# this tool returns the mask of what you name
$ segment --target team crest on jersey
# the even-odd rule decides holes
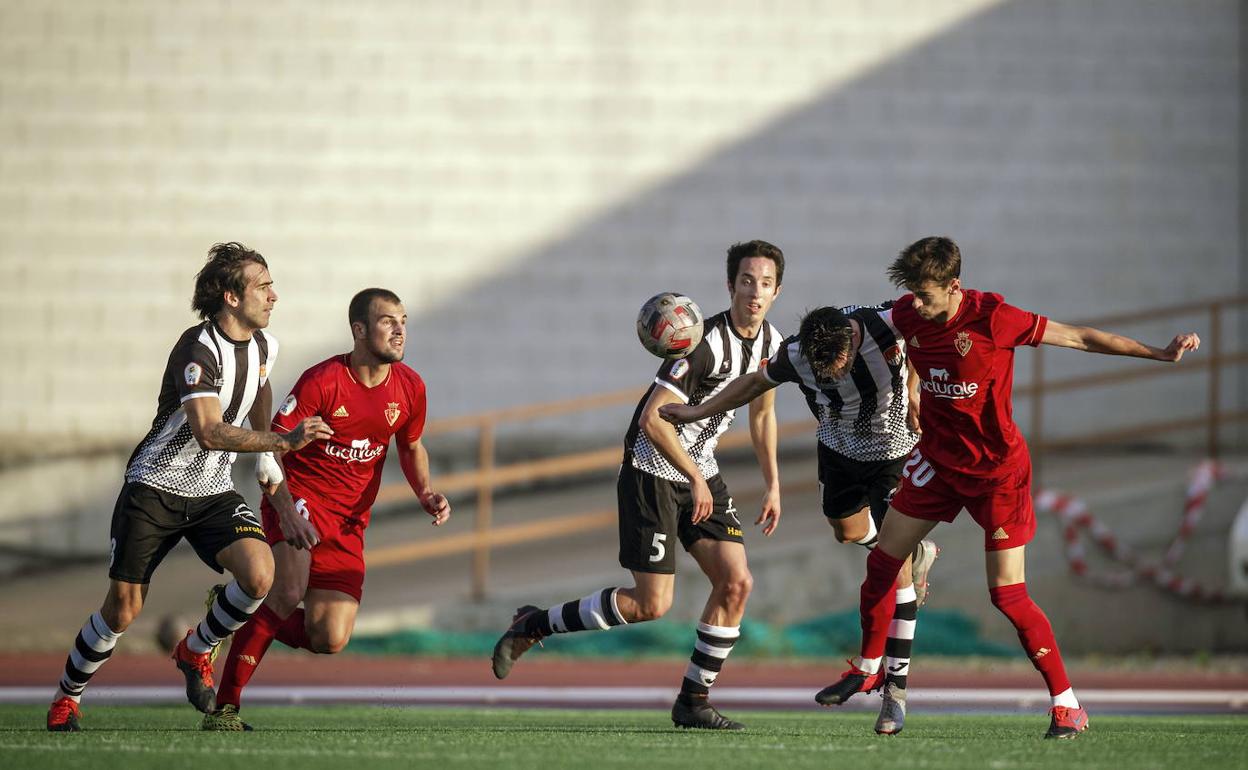
[[[398,402],[389,402],[384,414],[390,426],[394,426],[400,415],[400,410]]]
[[[971,349],[972,345],[972,341],[968,332],[958,332],[954,342],[955,349],[963,358],[967,355]]]
[[[267,376],[267,368],[265,364],[261,364],[259,367],[259,376],[261,380],[265,379]]]
[[[672,379],[677,380],[681,379],[689,370],[689,364],[687,360],[683,358],[675,361],[669,371],[669,375]]]
[[[904,354],[900,345],[894,345],[884,352],[884,357],[887,363],[891,366],[900,366],[904,360]]]
[[[279,409],[279,413],[284,416],[289,416],[295,409],[297,405],[297,401],[296,397],[292,392],[285,400]]]
[[[193,386],[198,385],[202,377],[202,369],[197,363],[189,363],[184,370],[185,381],[188,386]]]
[[[910,347],[919,348],[920,346],[917,335],[913,335],[909,342]]]

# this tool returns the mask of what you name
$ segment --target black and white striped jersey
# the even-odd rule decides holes
[[[163,375],[157,413],[150,430],[132,454],[126,470],[126,480],[141,483],[182,497],[203,497],[233,490],[231,467],[237,453],[202,449],[192,434],[183,404],[191,399],[207,397],[219,398],[225,423],[241,427],[260,389],[267,381],[278,352],[277,340],[257,330],[248,341],[232,341],[211,321],[205,321],[183,333],[171,352]]]
[[[808,361],[801,354],[797,335],[787,338],[764,370],[764,375],[774,383],[797,382],[818,422],[817,437],[828,448],[848,458],[861,461],[877,461],[897,459],[909,454],[919,437],[909,429],[906,420],[908,401],[907,387],[906,342],[892,322],[892,302],[869,307],[850,306],[842,309],[847,316],[860,324],[861,341],[849,373],[840,379],[828,381],[817,380]]]
[[[640,428],[639,421],[646,402],[656,386],[667,388],[687,404],[696,405],[712,397],[738,377],[757,370],[777,351],[782,335],[770,322],[764,322],[757,336],[751,339],[741,337],[731,323],[728,310],[705,320],[703,340],[687,357],[663,363],[652,384],[639,403],[625,438],[625,462],[630,462],[634,468],[671,481],[688,483],[688,479],[663,456]],[[682,424],[676,430],[680,443],[698,467],[703,479],[709,479],[720,471],[714,453],[720,436],[731,426],[736,410],[729,410],[697,422]]]

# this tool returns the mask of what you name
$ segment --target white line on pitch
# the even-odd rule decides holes
[[[648,705],[669,704],[677,693],[674,687],[445,687],[253,686],[246,690],[248,703],[358,702],[472,704],[495,705],[544,703],[578,705]],[[1123,706],[1220,706],[1232,709],[1248,708],[1248,690],[1176,690],[1082,689],[1078,691],[1081,702]],[[1012,688],[912,688],[907,695],[910,704],[930,706],[1013,705],[1027,707],[1048,703],[1048,695],[1040,687],[1032,689]],[[717,704],[750,704],[805,707],[813,704],[814,688],[721,687],[714,690]],[[90,689],[88,701],[108,703],[160,703],[184,701],[185,695],[182,687],[146,686],[103,686]],[[0,687],[0,703],[37,703],[49,701],[52,687]],[[846,705],[874,707],[874,698],[856,698]]]

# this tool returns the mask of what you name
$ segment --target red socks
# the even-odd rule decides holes
[[[250,679],[273,640],[283,621],[266,605],[262,605],[247,623],[233,635],[217,694],[217,706],[225,704],[240,705],[241,692]]]
[[[1050,695],[1058,695],[1071,687],[1050,623],[1044,613],[1030,598],[1024,583],[990,588],[991,601],[1010,621],[1016,628],[1020,642],[1033,665],[1041,674],[1049,690]]]
[[[297,649],[311,649],[311,643],[306,631],[305,618],[305,610],[297,607],[276,631],[276,639],[285,645]]]
[[[881,658],[884,654],[889,627],[895,610],[895,581],[905,560],[893,558],[877,547],[870,552],[867,559],[867,574],[861,588],[860,613],[863,633],[861,655],[865,659]]]

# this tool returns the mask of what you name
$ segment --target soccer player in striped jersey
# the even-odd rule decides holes
[[[112,518],[108,593],[100,610],[89,617],[75,639],[47,717],[48,731],[79,731],[79,700],[93,675],[111,655],[121,635],[140,613],[153,573],[170,550],[185,536],[203,562],[218,572],[229,571],[235,578],[216,595],[204,619],[179,642],[172,657],[185,678],[188,701],[205,713],[214,707],[212,660],[221,641],[243,625],[264,599],[273,580],[273,563],[259,519],[233,487],[230,468],[238,452],[290,451],[332,433],[319,417],[308,418],[285,433],[267,432],[272,400],[268,380],[278,351],[277,341],[264,333],[277,297],[263,256],[234,242],[214,245],[196,279],[192,307],[204,321],[184,332],[172,350],[162,377],[157,413],[150,430],[131,456]],[[289,495],[282,503],[294,509]],[[246,418],[253,430],[240,427]]]
[[[801,321],[798,334],[785,340],[776,355],[759,371],[738,379],[713,398],[697,406],[672,404],[660,408],[660,416],[676,424],[702,419],[708,414],[748,402],[786,382],[797,383],[817,421],[818,473],[823,511],[840,542],[860,544],[870,550],[877,542],[877,529],[900,478],[905,459],[918,440],[917,378],[907,364],[905,343],[891,321],[891,302],[876,306],[839,308],[825,307],[810,311]],[[904,726],[906,686],[917,612],[926,597],[927,575],[939,550],[929,541],[923,541],[899,576],[896,603],[888,640],[888,671],[876,732],[895,735]]]
[[[861,652],[840,680],[822,691],[839,703],[878,684],[896,577],[906,557],[939,522],[952,522],[964,508],[984,531],[986,572],[991,602],[1012,624],[1029,659],[1043,677],[1051,698],[1050,725],[1045,738],[1074,738],[1089,725],[1088,715],[1075,697],[1049,620],[1028,595],[1025,579],[1025,548],[1037,529],[1031,495],[1031,464],[1027,445],[1012,418],[1011,396],[1014,348],[1044,344],[1099,353],[1174,362],[1200,346],[1198,335],[1177,334],[1165,348],[1152,347],[1126,337],[1091,328],[1066,325],[1007,304],[1001,295],[963,288],[960,280],[961,256],[957,244],[945,237],[927,237],[905,248],[887,271],[896,285],[910,291],[894,304],[893,323],[907,340],[910,359],[919,375],[923,397],[920,443],[904,464],[901,484],[881,527],[878,546],[869,556],[860,601],[863,634]]]
[[[261,608],[232,640],[217,697],[217,709],[203,717],[204,730],[239,731],[252,729],[239,716],[242,692],[275,638],[293,648],[334,655],[346,646],[355,623],[365,579],[364,538],[391,439],[395,440],[400,465],[420,505],[438,526],[449,519],[451,511],[446,498],[431,489],[428,455],[421,441],[426,415],[426,392],[422,377],[402,362],[406,341],[407,316],[399,297],[387,289],[372,288],[357,292],[348,306],[348,319],[354,342],[352,351],[325,360],[304,372],[273,419],[274,430],[283,430],[307,417],[319,416],[331,426],[335,435],[279,458],[267,457],[262,482],[268,495],[260,509],[276,566],[275,581]],[[283,496],[295,496],[297,513],[273,504]]]
[[[705,320],[703,339],[687,358],[664,362],[649,390],[639,403],[626,436],[624,460],[617,483],[621,566],[632,571],[633,587],[600,589],[585,597],[544,609],[522,606],[494,649],[492,668],[499,680],[506,677],[517,659],[541,639],[555,633],[603,630],[620,625],[659,619],[670,609],[674,596],[675,540],[679,539],[713,585],[697,628],[694,649],[670,716],[677,727],[737,730],[744,726],[723,716],[709,702],[709,692],[739,636],[740,625],[752,584],[744,548],[743,528],[734,503],[720,475],[713,449],[736,415],[730,408],[676,429],[659,417],[658,410],[667,403],[700,403],[760,366],[775,353],[782,335],[764,318],[781,289],[785,261],[780,249],[761,240],[733,245],[728,251],[727,273],[730,309]],[[756,523],[770,536],[781,516],[773,394],[764,394],[750,403],[750,434],[767,488]]]

